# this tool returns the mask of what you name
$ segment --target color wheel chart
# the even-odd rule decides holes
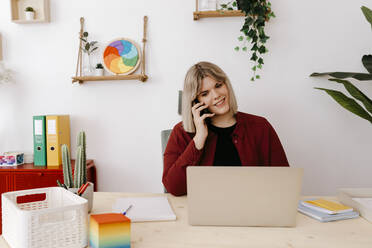
[[[126,75],[131,73],[135,71],[140,63],[140,49],[138,45],[133,41],[124,38],[120,38],[110,42],[108,46],[104,49],[103,56],[104,65],[107,70],[115,74],[119,74]]]

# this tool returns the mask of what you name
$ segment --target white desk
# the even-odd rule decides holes
[[[297,224],[295,228],[240,227],[216,227],[194,226],[188,225],[187,212],[186,197],[174,197],[168,194],[168,198],[177,216],[177,221],[169,222],[157,222],[133,223],[131,233],[131,248],[244,248],[248,247],[271,248],[365,248],[372,248],[372,224],[361,218],[349,220],[344,220],[335,222],[323,223],[298,213]],[[93,213],[111,212],[111,206],[117,197],[153,196],[163,194],[140,194],[95,192],[94,195],[94,202]],[[1,236],[0,239],[0,248],[5,248],[9,247]]]

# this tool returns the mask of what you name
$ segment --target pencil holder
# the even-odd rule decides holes
[[[81,196],[81,197],[85,198],[88,202],[88,212],[91,212],[93,206],[93,202],[94,184],[92,182],[88,182],[89,184],[89,185]],[[69,188],[68,190],[73,193],[77,194],[79,188]]]

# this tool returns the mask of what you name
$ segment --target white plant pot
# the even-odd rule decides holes
[[[104,69],[97,69],[96,67],[95,72],[95,76],[103,76],[104,71],[102,70]]]
[[[199,2],[200,10],[205,11],[215,11],[217,8],[217,0],[200,0]]]
[[[90,182],[89,181],[89,186],[87,188],[81,196],[82,197],[88,200],[88,212],[91,212],[93,205],[93,200],[94,184]],[[79,188],[69,188],[68,190],[74,193],[78,193],[77,192]]]
[[[35,14],[35,12],[29,11],[25,11],[25,16],[26,20],[34,20]]]

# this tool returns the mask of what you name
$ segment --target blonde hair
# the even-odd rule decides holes
[[[196,64],[191,67],[188,71],[185,77],[183,93],[182,94],[182,113],[183,127],[186,132],[195,133],[196,130],[195,127],[191,110],[193,101],[196,99],[201,87],[203,79],[207,77],[210,77],[219,82],[222,82],[226,84],[229,94],[229,100],[230,112],[235,115],[237,112],[237,103],[233,89],[229,79],[225,73],[221,68],[216,65],[212,63],[203,61]]]

